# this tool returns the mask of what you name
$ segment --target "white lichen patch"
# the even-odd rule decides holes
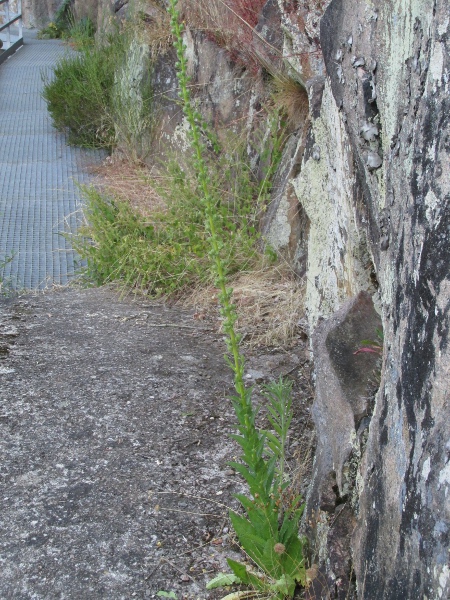
[[[185,56],[187,60],[187,64],[188,74],[191,78],[195,73],[198,66],[198,56],[196,51],[193,37],[189,29],[187,29],[183,37],[183,40],[185,44]]]
[[[435,89],[441,85],[444,72],[444,54],[441,42],[436,42],[434,46],[430,61],[429,69],[433,80],[433,88]]]
[[[438,583],[438,598],[445,598],[444,594],[448,588],[450,581],[450,568],[446,565],[442,565],[442,567],[435,566],[433,570],[433,574],[435,579]]]
[[[311,159],[306,161],[299,176],[293,180],[294,189],[310,220],[310,231],[308,245],[308,264],[306,300],[310,327],[314,328],[320,316],[327,316],[333,313],[347,297],[354,295],[364,289],[369,289],[368,276],[364,269],[362,252],[363,240],[356,226],[354,210],[352,205],[354,178],[350,145],[342,119],[327,82],[324,90],[321,116],[313,122],[313,131],[316,144],[321,149],[320,160]]]
[[[190,147],[189,132],[189,124],[186,118],[184,116],[182,121],[175,129],[172,138],[172,142],[175,146],[179,148],[185,153]]]
[[[412,0],[406,4],[403,0],[396,0],[392,3],[381,3],[381,12],[379,20],[384,26],[384,37],[387,52],[385,58],[384,71],[387,75],[384,81],[379,83],[381,89],[378,95],[378,103],[382,117],[384,150],[388,151],[390,142],[396,133],[399,105],[403,96],[399,92],[405,82],[407,59],[413,56],[414,52],[415,26],[416,22],[420,22],[425,32],[429,31],[431,24],[430,19],[429,0]]]
[[[448,462],[444,468],[440,471],[438,480],[439,482],[439,487],[445,485],[445,495],[447,498],[448,491],[449,485],[450,487],[450,462]]]
[[[424,462],[423,464],[422,471],[422,479],[425,481],[427,481],[429,474],[431,470],[431,461],[429,456]]]
[[[449,26],[450,20],[450,19],[448,16],[443,22],[439,24],[438,29],[438,33],[440,36],[444,35],[447,31]]]
[[[316,542],[317,546],[316,549],[320,565],[321,564],[326,563],[328,559],[328,552],[327,548],[328,536],[330,529],[327,516],[325,512],[319,510],[317,519],[316,524]]]
[[[288,216],[289,212],[289,203],[285,194],[279,201],[279,206],[270,228],[266,235],[266,240],[274,250],[279,250],[288,246],[291,233],[291,227]]]
[[[425,197],[426,217],[430,224],[431,222],[435,228],[438,226],[440,221],[439,208],[440,201],[431,189],[430,189]]]

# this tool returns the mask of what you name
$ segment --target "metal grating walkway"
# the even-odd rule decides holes
[[[0,67],[0,262],[9,261],[0,272],[5,282],[14,289],[41,289],[55,284],[66,285],[76,269],[76,257],[67,240],[60,233],[75,229],[77,220],[76,214],[81,205],[80,194],[75,182],[85,183],[89,182],[88,167],[101,161],[104,153],[67,146],[65,136],[54,129],[44,101],[41,96],[43,84],[42,75],[50,77],[56,60],[68,51],[59,40],[37,40],[33,32],[24,32],[25,45]]]

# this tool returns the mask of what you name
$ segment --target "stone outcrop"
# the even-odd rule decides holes
[[[23,23],[26,28],[40,28],[45,26],[54,19],[56,13],[61,3],[61,0],[24,0],[22,4]]]
[[[444,598],[449,590],[448,549],[448,529],[450,522],[448,492],[450,483],[448,458],[449,423],[447,418],[449,354],[448,343],[449,305],[449,181],[448,176],[450,107],[448,90],[449,56],[448,27],[448,5],[444,2],[412,2],[408,7],[395,2],[375,3],[371,11],[362,3],[333,1],[323,18],[321,28],[325,60],[337,106],[341,103],[357,165],[362,197],[366,207],[366,228],[380,286],[385,346],[382,380],[371,424],[362,469],[363,484],[358,521],[354,536],[355,567],[360,598]],[[343,56],[341,80],[334,65],[342,36],[353,37],[352,50]],[[380,132],[372,138],[363,132],[368,124]],[[367,24],[361,33],[358,25],[365,20]]]
[[[362,292],[357,296],[350,299],[328,320],[320,319],[312,337],[316,374],[316,396],[312,414],[316,425],[317,445],[313,476],[308,496],[307,509],[309,528],[309,537],[316,539],[318,546],[318,559],[323,558],[324,578],[330,580],[328,584],[331,589],[336,588],[338,598],[347,598],[351,568],[350,537],[355,526],[359,491],[357,477],[358,466],[367,438],[367,431],[373,409],[373,390],[379,371],[380,354],[376,346],[362,348],[362,341],[372,339],[381,326],[381,320],[368,293]],[[322,591],[322,581],[317,581],[313,584],[317,591]]]

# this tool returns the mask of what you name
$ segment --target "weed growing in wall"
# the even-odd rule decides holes
[[[237,495],[245,515],[231,511],[230,517],[241,546],[253,563],[253,567],[229,559],[228,563],[232,571],[231,575],[222,574],[209,584],[210,588],[236,583],[252,587],[252,592],[240,591],[236,597],[242,598],[257,593],[273,598],[293,597],[297,584],[305,584],[304,548],[305,540],[298,535],[298,527],[302,509],[300,499],[292,495],[284,467],[285,446],[291,417],[291,386],[282,380],[266,388],[266,395],[269,401],[269,420],[273,431],[261,431],[256,425],[257,410],[252,404],[252,390],[244,386],[244,358],[240,350],[240,340],[235,329],[237,314],[231,300],[232,290],[227,287],[226,269],[222,257],[223,241],[221,237],[215,196],[206,159],[207,153],[200,128],[201,118],[191,101],[183,35],[183,26],[180,21],[176,0],[169,0],[169,10],[174,41],[178,59],[177,71],[183,110],[189,126],[190,143],[195,159],[194,165],[201,202],[202,216],[205,220],[209,254],[217,285],[227,342],[228,354],[226,359],[233,372],[236,394],[232,399],[238,423],[234,438],[241,448],[241,461],[233,463],[233,467],[243,476],[249,486],[249,496]]]

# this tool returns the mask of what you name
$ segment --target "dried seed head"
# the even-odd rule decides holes
[[[276,553],[280,555],[284,553],[285,551],[285,546],[281,543],[276,543],[274,547],[275,554]]]
[[[313,581],[313,580],[317,578],[319,570],[319,568],[317,564],[313,564],[310,568],[306,570],[306,580],[308,583]]]

